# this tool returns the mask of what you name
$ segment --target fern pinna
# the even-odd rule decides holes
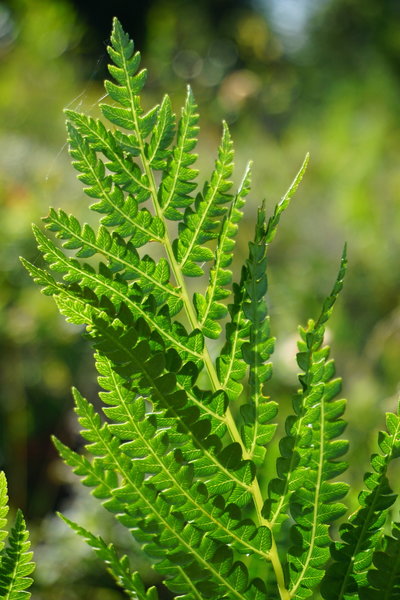
[[[18,510],[15,517],[14,523],[9,533],[3,529],[7,523],[7,516],[9,508],[8,504],[7,487],[7,481],[4,472],[0,472],[0,600],[29,600],[31,595],[28,590],[32,584],[33,580],[30,576],[35,567],[32,558],[33,554],[30,550],[29,532],[27,531],[24,518],[22,512]],[[8,535],[7,545],[4,544]]]
[[[389,489],[385,470],[399,448],[398,416],[388,415],[388,433],[380,436],[381,453],[372,458],[373,473],[366,476],[367,491],[360,494],[360,508],[341,529],[342,541],[332,541],[330,526],[346,512],[342,501],[348,486],[335,480],[347,467],[341,459],[348,446],[342,438],[344,401],[335,398],[341,387],[324,341],[325,326],[342,285],[347,263],[344,251],[335,285],[323,305],[319,318],[300,330],[298,361],[301,385],[280,442],[275,475],[267,485],[259,485],[275,430],[278,404],[266,395],[274,346],[266,303],[268,250],[281,217],[304,174],[309,157],[268,220],[263,205],[258,211],[254,237],[239,282],[232,284],[232,261],[236,236],[251,183],[251,166],[247,166],[238,190],[232,186],[233,147],[228,125],[224,124],[214,169],[201,189],[196,182],[197,107],[190,88],[179,119],[175,119],[168,96],[146,113],[139,98],[147,73],[139,68],[140,56],[116,19],[109,48],[111,80],[104,84],[110,100],[99,107],[113,126],[109,129],[100,121],[70,110],[66,111],[71,156],[87,195],[94,199],[91,208],[102,215],[97,230],[60,210],[51,209],[44,226],[62,240],[63,250],[38,228],[33,229],[48,270],[23,261],[33,277],[56,302],[62,314],[72,323],[84,325],[95,350],[103,415],[74,389],[76,409],[87,451],[81,455],[55,439],[58,452],[143,547],[171,593],[182,600],[225,599],[255,600],[305,598],[320,590],[326,600],[356,596],[398,598],[400,590],[399,528],[383,537],[383,525],[395,496]],[[139,574],[131,570],[127,556],[119,557],[114,547],[74,523],[66,520],[94,549],[132,599],[156,600],[157,588],[147,589]],[[207,274],[208,286],[190,297],[186,279]],[[220,340],[225,319],[226,339],[214,361],[205,338]]]

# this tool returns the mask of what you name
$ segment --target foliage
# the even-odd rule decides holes
[[[8,504],[7,487],[7,483],[4,472],[0,472],[0,582],[0,598],[3,600],[20,600],[29,599],[31,595],[27,590],[32,585],[32,579],[29,577],[34,569],[34,563],[31,561],[33,554],[29,549],[30,545],[28,538],[29,534],[26,528],[24,518],[22,512],[18,509],[13,526],[10,531],[7,546],[5,546],[5,540],[9,532],[3,529],[7,523]]]
[[[266,302],[268,250],[280,220],[304,174],[308,157],[269,220],[263,205],[258,211],[254,235],[239,282],[232,285],[233,303],[227,306],[235,239],[251,180],[249,165],[236,192],[232,190],[233,148],[228,126],[224,123],[214,171],[200,190],[196,183],[195,154],[198,126],[197,106],[190,88],[177,126],[168,97],[146,112],[140,98],[147,71],[139,70],[140,56],[116,19],[109,48],[111,81],[105,83],[109,99],[99,107],[115,128],[107,129],[102,122],[73,111],[67,111],[70,154],[88,195],[95,200],[91,208],[102,215],[97,230],[63,211],[51,209],[44,225],[62,241],[65,252],[37,227],[33,229],[48,270],[23,260],[25,266],[70,322],[84,326],[93,345],[103,405],[102,415],[75,389],[75,407],[89,456],[74,451],[55,438],[55,444],[63,459],[144,548],[169,590],[181,599],[308,598],[320,587],[323,598],[378,597],[383,589],[388,599],[399,595],[399,561],[395,560],[398,526],[394,523],[392,535],[384,535],[390,507],[396,498],[387,481],[387,468],[400,449],[400,415],[387,414],[387,430],[379,436],[379,453],[373,456],[356,513],[340,528],[341,542],[331,538],[331,525],[344,515],[347,485],[335,480],[348,467],[342,459],[348,444],[342,439],[345,402],[336,397],[341,388],[324,339],[326,325],[342,286],[347,264],[345,249],[335,283],[317,319],[300,330],[297,359],[300,385],[280,443],[275,475],[265,491],[261,481],[276,428],[277,403],[267,396],[265,386],[272,374],[271,358],[275,341],[271,334]],[[70,526],[92,547],[131,599],[156,600],[156,588],[146,588],[139,574],[131,571],[127,556],[119,557],[113,545],[66,518]],[[186,277],[209,277],[205,291],[190,296]],[[221,319],[226,319],[226,338],[214,361],[208,339],[221,340]],[[267,563],[272,567],[273,577],[265,576]],[[389,572],[390,578],[381,578],[380,571]],[[279,553],[278,543],[289,549]]]

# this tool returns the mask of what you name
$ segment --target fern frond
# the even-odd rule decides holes
[[[387,478],[388,467],[392,460],[400,456],[400,405],[397,414],[386,413],[386,432],[380,431],[378,439],[379,453],[372,455],[371,462],[372,472],[367,473],[364,477],[364,482],[367,489],[361,492],[358,498],[359,508],[339,530],[342,541],[334,543],[331,548],[331,554],[334,562],[328,569],[321,587],[321,593],[326,600],[338,600],[354,598],[362,588],[368,587],[368,573],[370,569],[374,553],[381,539],[388,514],[388,510],[393,504],[397,496],[393,492]]]
[[[98,155],[92,155],[93,151],[103,154],[108,161],[104,164],[105,169],[110,172],[109,179],[124,191],[133,195],[138,203],[146,201],[150,195],[149,183],[145,174],[142,173],[137,163],[133,161],[131,155],[127,155],[121,147],[114,133],[106,129],[102,122],[84,114],[67,109],[65,113],[67,117],[67,128],[70,132],[70,140],[71,156],[77,161],[72,163],[75,168],[83,174],[88,181],[84,183],[90,186],[86,192],[90,196],[96,192],[93,197],[103,199],[108,189],[106,184],[99,176],[103,173],[102,161],[98,160]],[[110,215],[109,219],[122,219],[121,228],[118,232],[123,236],[123,222],[129,230],[129,222],[134,229],[131,214],[118,203],[113,211],[114,200],[109,203],[109,210],[104,205],[104,212]],[[87,150],[84,155],[81,149]]]
[[[275,237],[280,218],[281,215],[288,206],[291,200],[302,180],[308,165],[310,157],[309,153],[307,153],[299,170],[284,196],[282,197],[280,201],[275,207],[273,214],[268,221],[266,232],[266,243],[271,243]]]
[[[102,275],[87,271],[87,279],[91,282],[90,287],[82,288],[75,284],[67,285],[58,282],[46,271],[21,258],[22,263],[37,284],[41,285],[44,294],[52,295],[61,313],[66,317],[69,322],[79,325],[92,326],[95,319],[111,317],[113,319],[123,304],[127,306],[135,318],[143,318],[152,330],[156,331],[163,339],[166,347],[173,347],[183,360],[191,361],[200,368],[202,359],[203,339],[199,331],[188,334],[184,328],[176,322],[172,322],[170,316],[166,313],[157,313],[155,302],[150,299],[146,303],[134,288],[131,292],[125,283],[105,279]],[[91,290],[99,290],[108,294],[99,297]]]
[[[175,135],[175,116],[172,112],[171,103],[169,96],[165,95],[161,104],[153,131],[151,135],[150,141],[146,149],[146,154],[149,165],[152,169],[165,170],[170,153],[168,149]]]
[[[248,293],[245,282],[249,277],[247,266],[242,269],[240,284],[233,284],[234,303],[228,306],[228,310],[231,316],[231,320],[226,327],[226,342],[216,362],[218,377],[222,387],[227,393],[230,399],[234,400],[240,396],[243,387],[241,383],[246,373],[248,365],[243,356],[243,346],[250,334],[251,323],[244,311],[245,304],[248,304]],[[307,167],[310,156],[307,154],[300,169],[286,193],[275,207],[273,215],[268,221],[263,242],[265,246],[273,240],[282,213],[288,207],[289,203],[300,183]],[[245,192],[250,183],[245,176],[244,181],[243,192]],[[246,412],[251,413],[253,409],[245,408]],[[264,272],[264,286],[267,281]],[[265,264],[266,254],[263,259]]]
[[[47,228],[55,233],[57,237],[64,240],[63,247],[76,250],[78,258],[87,258],[97,253],[105,257],[108,261],[108,267],[112,273],[118,273],[120,278],[126,281],[138,279],[146,271],[152,274],[153,279],[164,285],[169,283],[170,273],[168,262],[161,258],[157,264],[147,256],[140,259],[134,247],[130,242],[126,243],[117,233],[110,234],[106,228],[101,225],[97,233],[86,223],[82,226],[74,216],[68,215],[62,210],[56,211],[51,208],[49,216],[44,219]],[[142,286],[149,285],[142,280]]]
[[[328,547],[330,540],[328,529],[330,524],[344,512],[345,507],[338,502],[346,493],[347,485],[328,481],[345,470],[347,464],[335,460],[346,452],[348,443],[342,440],[333,440],[344,430],[344,422],[339,419],[344,410],[344,400],[333,400],[340,388],[340,380],[334,379],[334,363],[328,360],[329,349],[323,346],[325,326],[342,286],[347,263],[345,248],[338,275],[332,291],[324,303],[321,314],[316,323],[310,321],[307,328],[300,330],[302,340],[299,344],[298,363],[305,373],[299,377],[302,387],[293,403],[295,414],[287,418],[285,427],[286,435],[280,442],[281,456],[277,462],[278,478],[271,481],[269,487],[269,497],[262,510],[274,528],[287,518],[287,507],[296,523],[291,532],[293,546],[289,549],[290,595],[297,598],[305,598],[311,595],[313,589],[323,577],[323,568],[329,556]]]
[[[19,509],[16,515],[14,526],[11,529],[7,547],[3,549],[0,558],[0,597],[5,600],[22,600],[30,598],[30,594],[27,590],[34,581],[29,576],[34,569],[34,563],[31,561],[33,554],[29,549],[30,547],[29,536],[22,513]]]
[[[122,106],[115,106],[104,103],[100,105],[103,114],[109,121],[122,128],[136,132],[129,135],[122,134],[119,139],[127,142],[124,149],[128,149],[133,155],[137,155],[143,150],[141,137],[146,137],[155,125],[159,108],[155,107],[145,115],[141,106],[139,94],[143,88],[147,75],[146,69],[137,73],[140,62],[140,52],[134,53],[134,43],[123,30],[118,20],[114,18],[110,45],[107,50],[114,64],[109,66],[109,72],[119,85],[116,85],[110,81],[105,81],[105,87],[111,98]]]
[[[124,378],[129,378],[129,389],[141,394],[147,394],[158,410],[163,409],[180,424],[179,429],[188,431],[196,440],[195,445],[215,451],[217,460],[213,459],[202,460],[192,446],[187,450],[188,454],[185,458],[193,462],[198,476],[207,477],[213,476],[207,486],[212,494],[230,491],[230,500],[244,506],[250,501],[249,486],[254,478],[254,471],[250,462],[241,460],[240,447],[236,444],[232,444],[223,449],[221,441],[226,432],[224,417],[226,405],[223,393],[209,394],[194,390],[197,394],[190,391],[192,383],[193,372],[181,366],[172,353],[168,353],[162,345],[160,339],[149,331],[142,322],[124,329],[115,324],[111,326],[102,320],[95,320],[91,333],[96,347],[101,354],[111,360],[113,370]],[[177,436],[177,441],[184,451],[183,440]]]
[[[99,199],[99,201],[91,205],[91,209],[106,215],[100,220],[106,227],[112,227],[123,237],[129,237],[129,242],[137,248],[151,241],[161,242],[164,234],[164,225],[158,217],[153,217],[145,207],[139,210],[138,205],[149,197],[150,193],[148,181],[141,173],[139,167],[133,162],[126,162],[125,158],[120,159],[123,165],[129,165],[128,174],[123,176],[122,183],[124,185],[126,177],[130,175],[129,195],[125,196],[125,189],[119,185],[117,174],[111,175],[106,175],[106,168],[113,168],[110,163],[105,164],[100,160],[90,144],[80,134],[72,125],[68,123],[70,155],[74,160],[72,164],[80,173],[78,177],[87,187],[83,189],[90,197]],[[116,145],[111,133],[109,143]],[[114,168],[118,168],[121,163],[117,163]],[[96,149],[99,144],[93,144]]]
[[[144,397],[139,396],[134,401],[134,394],[126,388],[126,382],[119,376],[105,358],[97,355],[97,367],[101,375],[99,382],[107,392],[101,394],[102,399],[107,405],[104,412],[110,422],[108,430],[116,447],[134,461],[136,469],[146,474],[146,485],[153,486],[160,490],[171,506],[176,506],[184,513],[187,519],[196,522],[197,527],[213,538],[228,543],[243,553],[253,553],[264,558],[268,556],[270,537],[264,527],[258,530],[250,519],[243,520],[239,506],[231,502],[228,507],[219,494],[223,493],[232,500],[233,485],[226,476],[222,478],[220,474],[221,464],[213,458],[205,443],[199,439],[199,446],[206,456],[202,456],[200,452],[194,452],[190,439],[196,431],[195,423],[191,429],[179,425],[180,417],[170,409],[150,416],[146,414]],[[89,440],[94,436],[91,432],[93,420],[98,419],[91,406],[75,391],[75,397],[80,423],[84,427],[83,436]],[[209,481],[199,484],[194,483],[200,476]],[[96,455],[96,448],[91,445],[87,449]],[[175,451],[177,440],[179,440],[179,452]],[[183,438],[182,429],[189,439]]]
[[[316,323],[310,321],[307,329],[300,328],[301,338],[297,360],[304,373],[299,378],[302,388],[297,394],[293,401],[294,414],[287,417],[285,425],[285,435],[280,442],[280,456],[277,460],[276,469],[279,477],[270,481],[268,497],[264,507],[264,512],[273,527],[280,525],[287,517],[286,511],[293,493],[304,483],[303,479],[310,465],[310,455],[314,450],[313,431],[321,409],[317,403],[314,407],[314,402],[326,402],[331,399],[324,409],[326,418],[339,420],[345,410],[345,400],[331,400],[340,391],[340,379],[334,379],[334,362],[329,359],[329,349],[323,346],[325,326],[342,287],[347,263],[346,258],[346,249],[344,249],[337,278],[331,293],[325,301],[319,318]],[[342,447],[343,453],[347,447],[345,442],[335,442],[336,446]],[[338,420],[335,426],[339,429],[344,427],[344,423]]]
[[[332,378],[334,374],[334,363],[328,360],[329,348],[323,346],[325,325],[332,311],[333,306],[342,287],[347,265],[346,246],[343,252],[339,271],[333,290],[324,303],[321,314],[316,323],[310,321],[307,328],[300,331],[302,340],[299,344],[298,365],[304,370],[304,374],[298,377],[303,388],[294,404],[296,413],[295,419],[288,418],[287,431],[294,439],[295,446],[292,455],[283,457],[282,465],[286,473],[286,482],[282,491],[286,495],[277,503],[280,510],[289,493],[290,512],[296,524],[290,529],[293,546],[289,549],[290,595],[297,598],[305,598],[311,595],[313,589],[321,580],[324,574],[323,569],[329,557],[328,547],[330,543],[329,526],[346,511],[345,506],[339,502],[347,493],[348,486],[342,482],[330,482],[348,467],[345,462],[338,460],[347,450],[348,444],[345,440],[334,440],[344,431],[345,423],[340,418],[344,409],[344,400],[333,400],[340,389],[340,380]],[[283,442],[283,447],[286,455],[288,446]],[[301,458],[297,465],[298,452]]]
[[[219,218],[227,212],[226,204],[232,201],[232,195],[228,193],[233,183],[229,179],[233,169],[233,145],[227,124],[224,122],[222,137],[218,152],[218,158],[215,165],[215,169],[210,178],[210,182],[205,184],[203,193],[198,195],[196,199],[194,209],[190,207],[185,209],[184,220],[179,229],[179,236],[174,242],[173,246],[176,258],[183,274],[190,276],[203,276],[203,269],[195,263],[213,260],[214,254],[211,249],[202,244],[218,237]]]
[[[189,195],[196,188],[196,184],[192,181],[198,176],[198,171],[192,168],[193,163],[196,161],[197,155],[191,152],[196,147],[198,131],[198,123],[199,117],[191,88],[188,86],[186,99],[179,124],[177,135],[177,141],[163,175],[158,196],[163,215],[168,219],[173,220],[181,220],[184,215],[177,209],[186,208],[193,203],[193,198]]]
[[[131,571],[128,558],[126,555],[119,557],[112,543],[106,544],[102,538],[93,534],[69,519],[62,514],[58,513],[60,517],[66,524],[86,541],[89,546],[93,549],[97,556],[105,562],[108,570],[115,579],[117,583],[127,594],[131,600],[158,600],[158,596],[157,589],[153,586],[146,590],[145,586],[139,573]]]
[[[254,242],[249,242],[249,258],[246,264],[246,277],[243,284],[246,291],[246,299],[243,305],[244,316],[250,321],[249,340],[242,345],[242,353],[244,361],[249,365],[249,397],[247,402],[241,406],[241,414],[243,421],[242,438],[251,458],[258,465],[262,464],[265,454],[265,445],[271,440],[277,425],[269,423],[276,415],[278,410],[277,404],[264,395],[263,389],[266,382],[271,377],[272,365],[268,361],[273,351],[275,339],[270,336],[269,318],[265,298],[267,290],[266,263],[267,242],[266,238],[265,211],[264,205],[258,212]]]
[[[124,283],[111,280],[103,275],[96,274],[92,268],[87,266],[79,266],[76,261],[67,258],[44,236],[40,232],[36,232],[39,240],[41,249],[46,248],[46,258],[50,261],[55,257],[57,261],[55,265],[56,270],[68,270],[67,279],[74,282],[77,280],[82,284],[86,285],[95,290],[97,296],[105,295],[111,297],[115,295],[119,296],[119,299],[124,299],[125,295]],[[76,299],[71,303],[70,298],[64,293],[57,295],[57,301],[62,313],[66,315],[72,322],[85,323],[92,318],[91,307],[82,306],[82,298]],[[199,348],[196,331],[188,338],[190,343],[184,350],[195,355]],[[160,332],[163,338],[171,338],[171,333],[167,329],[164,333]],[[218,415],[219,420],[223,422],[221,424],[224,428],[228,423]],[[152,323],[157,325],[156,329],[161,330],[160,324],[155,319]],[[135,310],[132,312],[137,312],[138,306],[134,305]],[[209,412],[208,406],[205,410]],[[48,247],[51,252],[47,252]],[[197,405],[202,404],[197,401]],[[127,301],[129,304],[129,297]],[[148,315],[146,319],[148,322]]]
[[[196,398],[182,384],[179,372],[177,378],[177,388],[181,393],[181,399],[185,398],[186,393],[193,405],[181,403],[180,407],[168,402],[168,407],[162,414],[158,408],[157,420],[152,419],[151,431],[158,424],[168,436],[171,443],[179,441],[180,454],[184,460],[191,463],[196,477],[207,480],[207,488],[210,495],[230,491],[229,500],[234,499],[241,506],[249,501],[249,484],[252,478],[251,466],[247,463],[238,464],[236,471],[230,472],[222,465],[217,455],[222,449],[221,438],[226,430],[221,424],[221,416],[226,405],[222,394],[209,398],[204,410]],[[146,423],[137,423],[131,413],[134,409],[133,400],[133,390],[128,386],[130,381],[117,373],[110,360],[97,353],[97,368],[101,376],[98,380],[107,393],[101,393],[102,400],[108,405],[119,407],[113,410],[109,408],[103,409],[107,416],[115,421],[117,417],[131,423],[121,428],[125,436],[132,435],[133,453],[137,443],[141,448],[152,443],[145,439],[140,429]],[[184,433],[194,444],[186,442],[178,433]],[[133,459],[134,454],[130,454],[128,442],[124,448]],[[152,455],[153,451],[149,446],[148,455]],[[138,414],[143,415],[143,407]],[[119,431],[116,426],[115,431],[117,436]],[[142,400],[138,398],[139,408]]]
[[[168,282],[169,276],[169,271],[167,263],[162,262],[157,265],[151,258],[147,257],[140,259],[134,248],[125,243],[122,239],[114,236],[111,241],[111,256],[115,265],[122,264],[129,268],[129,277],[137,277],[137,282],[144,295],[152,294],[159,306],[167,302],[171,313],[175,314],[182,306],[180,295]],[[127,289],[123,280],[113,278],[112,273],[105,265],[101,265],[99,274],[91,265],[79,263],[76,259],[69,258],[48,238],[34,225],[34,234],[43,257],[52,270],[62,274],[64,281],[93,289],[98,296],[111,295],[114,288]],[[81,233],[80,235],[73,234],[72,228],[68,234],[78,244],[84,248],[92,246],[97,242],[101,244],[108,244],[109,237],[98,237],[93,242],[92,230],[86,228],[84,232],[76,222]]]
[[[31,263],[22,257],[19,258],[22,264],[32,278],[34,282],[41,286],[42,290],[41,290],[44,295],[54,296],[58,294],[61,286],[52,276],[49,272],[42,269]]]
[[[82,481],[83,485],[93,488],[92,491],[93,496],[102,500],[106,500],[112,497],[112,491],[118,487],[119,481],[117,471],[108,465],[107,469],[104,466],[104,462],[96,458],[90,461],[83,455],[72,450],[54,436],[52,436],[53,443],[64,462],[70,466],[75,474],[82,477]],[[113,505],[109,502],[104,504],[105,508],[117,514],[117,518],[121,520],[118,511],[121,515],[125,513],[124,504],[120,503],[116,509],[116,500]]]
[[[243,306],[247,296],[243,283],[247,271],[243,267],[242,274],[242,279],[240,284],[233,284],[233,303],[228,306],[231,319],[226,326],[226,342],[216,362],[217,372],[221,387],[225,390],[230,401],[234,401],[241,396],[243,386],[241,382],[244,378],[247,370],[247,364],[243,358],[242,349],[243,344],[247,341],[250,329],[250,323],[245,316]]]
[[[33,581],[29,576],[36,567],[32,561],[33,554],[30,550],[29,533],[26,528],[22,512],[18,509],[13,526],[8,536],[8,532],[5,528],[7,524],[8,505],[7,482],[4,472],[0,471],[0,598],[3,600],[28,600],[31,595],[27,590],[32,585]],[[5,540],[8,537],[7,545],[5,548]]]
[[[194,362],[189,369],[182,369],[177,375],[176,385],[181,394],[186,394],[192,403],[194,407],[184,405],[180,407],[180,414],[176,414],[176,418],[182,419],[181,426],[196,436],[197,432],[203,436],[208,436],[212,447],[221,449],[220,445],[215,445],[226,431],[224,416],[226,405],[223,393],[214,394],[203,392],[193,386],[197,373]],[[78,324],[86,324],[92,332],[103,319],[110,319],[110,323],[114,320],[116,313],[111,304],[105,303],[106,297],[99,303],[94,295],[90,295],[72,286],[66,287],[61,284],[57,284],[47,273],[25,261],[23,261],[31,274],[37,282],[48,287],[50,282],[51,289],[61,313],[65,315],[69,321]],[[167,347],[173,343],[174,348],[193,359],[199,358],[201,349],[201,340],[195,332],[185,339],[181,328],[176,328],[176,338],[174,338],[174,329],[168,321],[160,320],[156,314],[153,322],[149,316],[151,307],[147,306],[140,316],[151,325],[152,330],[158,331],[159,337],[167,342]],[[242,468],[237,464],[237,471],[233,474],[222,468],[221,476],[226,481],[231,481],[243,488],[237,496],[241,498],[242,502],[249,497],[248,484],[243,479],[248,480],[248,468]],[[125,352],[125,359],[128,363],[132,358],[130,351],[134,332],[130,331],[119,333],[113,328],[109,337],[109,347],[114,348],[113,335],[120,338],[120,352]],[[209,460],[221,469],[221,465],[215,457],[205,449]],[[210,419],[210,426],[205,428],[201,420],[205,417]],[[203,475],[207,472],[204,465],[201,469]],[[127,341],[126,349],[123,343],[123,335]],[[107,331],[107,327],[103,322],[103,331]],[[201,442],[202,438],[196,437],[197,443]],[[145,330],[145,339],[150,330]],[[163,353],[167,352],[163,345]],[[178,342],[182,344],[181,349]],[[215,482],[217,486],[218,477]],[[125,312],[125,316],[130,314]]]
[[[251,321],[245,311],[245,305],[248,311],[248,288],[252,280],[247,267],[243,267],[240,285],[233,285],[234,297],[234,303],[228,307],[231,317],[231,322],[227,324],[226,331],[227,340],[217,360],[217,367],[218,377],[223,388],[232,400],[239,397],[242,391],[242,381],[245,375],[248,363],[244,358],[243,353],[250,345],[245,346],[246,339],[251,333]],[[281,215],[288,205],[303,177],[309,161],[309,155],[307,154],[300,169],[286,193],[275,207],[273,215],[269,220],[264,233],[260,221],[259,234],[260,238],[259,242],[260,250],[264,255],[262,260],[258,257],[250,256],[249,261],[259,260],[259,274],[263,279],[263,283],[266,292],[267,279],[265,275],[266,261],[266,247],[274,238]],[[252,420],[254,423],[254,409],[250,401],[244,410],[245,421],[251,429]],[[265,329],[264,334],[265,340],[269,339],[268,324],[268,318],[266,314],[263,319]],[[266,421],[275,417],[272,403],[270,409],[264,417]],[[268,433],[263,443],[267,443],[268,437],[273,435],[274,426],[266,425]],[[270,377],[269,367],[263,368],[265,381]],[[256,314],[256,310],[253,315],[253,331],[257,331]],[[272,352],[272,338],[270,338],[271,348],[268,349],[267,354]],[[245,180],[244,191],[250,183]],[[265,302],[261,299],[265,311],[266,309]],[[263,449],[258,460],[262,460]],[[255,339],[250,344],[256,344]],[[268,359],[264,356],[264,361]]]
[[[204,335],[211,338],[218,338],[222,329],[217,320],[224,318],[228,311],[227,307],[219,301],[229,296],[231,292],[225,286],[232,282],[232,272],[227,269],[232,262],[238,225],[243,215],[241,209],[245,203],[245,199],[249,192],[251,183],[250,163],[249,162],[238,191],[223,222],[221,230],[219,235],[214,263],[210,270],[209,283],[204,297],[201,293],[195,293],[193,299],[194,304],[201,329]]]

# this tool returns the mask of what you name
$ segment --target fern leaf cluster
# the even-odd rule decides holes
[[[146,113],[140,95],[147,76],[132,42],[115,19],[109,48],[111,81],[105,83],[108,99],[100,108],[111,126],[70,110],[66,112],[71,158],[88,196],[94,200],[90,208],[101,215],[96,228],[61,210],[52,209],[43,222],[50,235],[35,227],[35,234],[46,268],[24,262],[27,269],[70,322],[84,325],[94,351],[103,414],[98,413],[91,402],[74,389],[75,407],[86,449],[79,454],[55,439],[61,457],[142,546],[168,589],[181,600],[283,600],[308,598],[320,587],[323,598],[396,598],[400,590],[399,525],[382,535],[394,498],[387,479],[387,467],[399,450],[399,415],[387,416],[387,433],[380,434],[378,454],[373,457],[358,511],[340,528],[341,542],[332,538],[332,526],[345,512],[347,485],[336,480],[348,467],[342,458],[348,447],[343,438],[345,401],[337,398],[341,386],[324,340],[326,324],[342,286],[347,262],[344,250],[336,280],[317,320],[300,329],[298,358],[300,385],[279,446],[275,477],[265,483],[263,473],[277,426],[278,403],[268,396],[274,346],[266,300],[268,252],[280,219],[304,175],[309,156],[268,220],[264,204],[258,211],[254,235],[238,282],[230,270],[243,209],[252,182],[249,164],[236,191],[233,185],[233,142],[225,122],[214,168],[203,186],[196,183],[197,106],[190,88],[178,120],[168,96]],[[125,555],[120,558],[113,545],[63,518],[92,547],[131,599],[157,600],[156,588],[147,588]],[[207,274],[208,283],[190,296],[187,278]],[[212,352],[207,337],[217,341]]]

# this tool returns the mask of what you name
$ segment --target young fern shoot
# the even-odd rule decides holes
[[[347,485],[333,480],[347,468],[341,458],[348,446],[342,439],[344,402],[335,398],[341,387],[324,341],[324,329],[342,285],[346,267],[345,250],[334,287],[324,303],[319,318],[300,331],[298,360],[301,388],[293,402],[293,414],[287,418],[274,477],[264,490],[259,483],[276,429],[278,403],[266,395],[266,385],[272,374],[271,356],[274,348],[266,302],[268,249],[279,222],[306,170],[308,155],[288,191],[267,220],[264,205],[258,210],[254,237],[238,283],[232,283],[231,264],[243,207],[251,186],[251,167],[247,166],[238,190],[232,189],[233,143],[225,122],[214,168],[201,189],[196,182],[197,107],[190,88],[179,119],[174,118],[169,97],[146,112],[140,98],[147,72],[139,69],[140,55],[116,18],[108,50],[112,63],[108,68],[114,81],[105,81],[109,99],[99,107],[111,127],[83,114],[66,110],[70,153],[87,195],[95,201],[90,208],[101,215],[97,230],[62,211],[51,209],[44,226],[62,241],[63,249],[37,227],[33,230],[48,270],[23,261],[33,278],[52,296],[68,322],[84,325],[93,346],[103,408],[101,417],[90,402],[74,389],[75,408],[86,444],[83,455],[54,440],[61,457],[140,543],[171,593],[183,600],[290,600],[310,597],[323,581],[322,593],[327,600],[336,596],[330,585],[339,570],[343,579],[339,592],[344,599],[368,586],[369,570],[376,589],[385,585],[377,567],[396,553],[397,528],[382,540],[382,550],[375,554],[381,521],[362,508],[350,521],[341,543],[331,541],[330,527],[343,513]],[[127,556],[119,557],[114,546],[64,518],[106,563],[117,582],[132,599],[156,600],[157,589],[147,589],[139,574],[131,570]],[[385,503],[387,488],[382,483],[390,451],[387,437],[381,443],[382,456],[372,460],[375,473],[367,478],[368,489]],[[186,278],[208,275],[208,285],[190,297]],[[357,561],[366,541],[374,543],[362,572]],[[225,338],[214,361],[206,339],[222,340],[225,317]],[[394,414],[387,422],[394,448],[399,443]],[[335,563],[326,571],[331,545]],[[369,495],[363,493],[361,507],[369,506]],[[392,578],[397,591],[400,577],[397,569]],[[170,221],[178,223],[178,234],[174,236]],[[278,542],[289,551],[278,553]],[[289,541],[281,538],[289,530]]]

